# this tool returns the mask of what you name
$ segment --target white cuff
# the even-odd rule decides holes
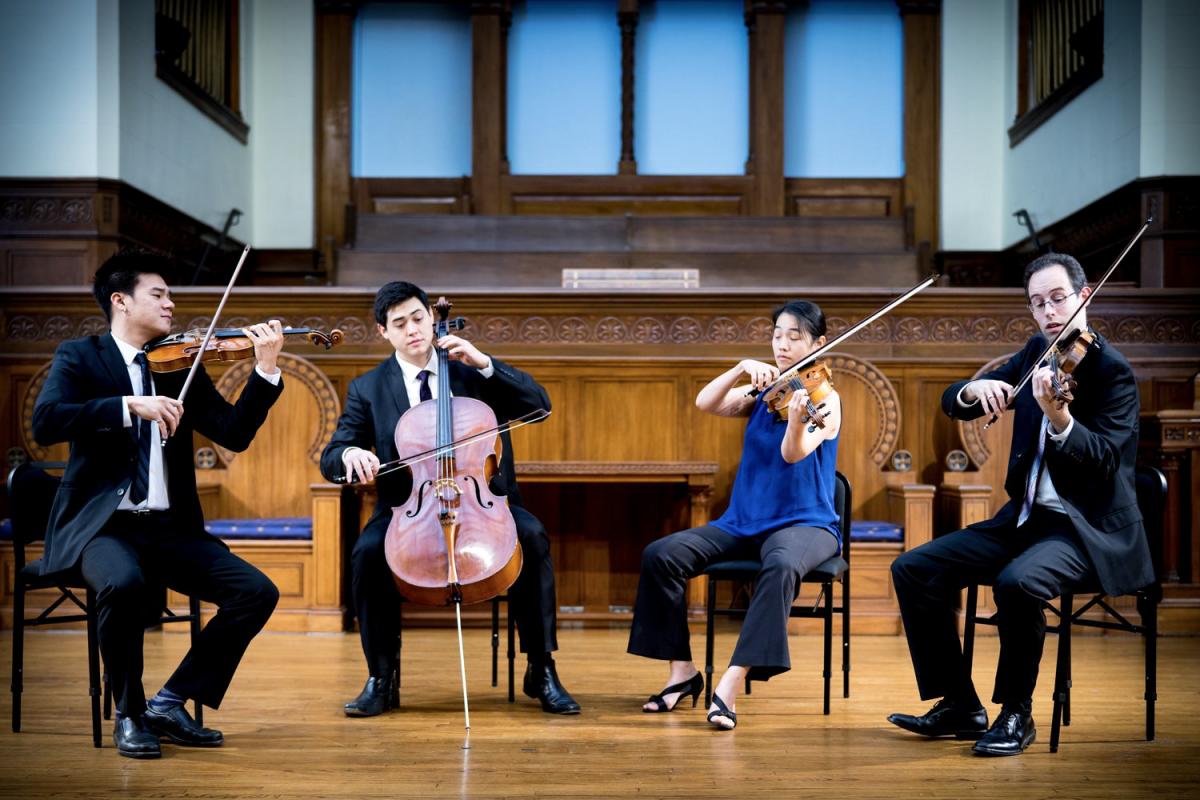
[[[1060,433],[1049,432],[1049,438],[1056,444],[1061,444],[1066,440],[1073,428],[1074,420],[1072,416],[1065,430]],[[1053,429],[1051,425],[1051,431]]]
[[[281,370],[277,367],[275,372],[272,374],[267,374],[256,364],[255,369],[259,376],[270,383],[274,386],[278,385],[281,378]]]
[[[965,390],[970,384],[971,382],[966,383],[956,396],[956,402],[959,408],[969,408],[979,402],[978,397],[974,402],[968,403],[964,401],[962,395]]]
[[[123,425],[126,428],[132,428],[132,418],[129,405],[130,396],[122,396],[122,403]]]
[[[343,465],[349,475],[349,466],[347,460],[348,455],[355,451],[361,450],[362,448],[355,446],[348,446],[343,451],[341,458],[343,462]]]
[[[481,376],[486,379],[492,377],[495,371],[494,366],[490,357],[488,365],[484,368],[478,370]]]

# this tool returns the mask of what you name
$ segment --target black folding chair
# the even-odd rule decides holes
[[[8,475],[6,485],[10,501],[15,568],[13,657],[11,690],[13,695],[12,730],[20,732],[24,669],[24,635],[26,627],[85,622],[87,633],[89,695],[91,700],[93,745],[101,748],[100,663],[94,592],[86,587],[78,570],[45,575],[41,574],[42,559],[27,562],[25,549],[30,543],[44,539],[50,512],[61,479],[45,470],[62,470],[66,465],[60,462],[25,462],[13,468]],[[25,617],[26,594],[31,591],[55,588],[59,594],[38,616]],[[176,615],[167,610],[161,623],[190,623],[193,645],[200,631],[200,611],[198,598],[190,598],[188,615]],[[111,716],[111,694],[105,679],[105,719]],[[194,718],[202,723],[202,710],[197,700]],[[69,613],[57,613],[64,605]]]
[[[1096,586],[1079,586],[1061,595],[1057,606],[1047,601],[1044,608],[1058,619],[1058,624],[1047,626],[1047,631],[1059,634],[1054,689],[1050,752],[1058,752],[1060,726],[1070,726],[1070,691],[1072,683],[1071,634],[1074,626],[1099,628],[1134,633],[1144,638],[1145,655],[1146,741],[1154,741],[1157,667],[1157,609],[1162,596],[1160,564],[1164,509],[1167,487],[1165,476],[1153,467],[1138,464],[1135,475],[1138,505],[1143,517],[1148,542],[1154,563],[1155,581],[1134,593],[1141,624],[1134,623],[1112,606],[1108,596]],[[966,669],[970,675],[973,658],[974,630],[976,624],[996,625],[995,616],[981,617],[977,615],[978,586],[968,586],[965,615],[964,650]],[[1083,616],[1096,607],[1101,609],[1112,619],[1090,619]],[[1077,611],[1073,605],[1077,595],[1091,596]]]
[[[846,477],[839,472],[835,475],[835,505],[838,511],[843,553],[830,558],[802,577],[802,584],[820,584],[820,594],[815,605],[792,605],[789,614],[791,618],[818,618],[824,621],[823,665],[824,695],[823,714],[830,714],[832,627],[834,613],[841,613],[842,638],[843,697],[849,697],[850,647],[850,528],[852,501],[851,487]],[[714,621],[716,616],[745,617],[745,609],[717,609],[716,604],[716,583],[721,580],[738,581],[751,585],[762,567],[761,561],[747,559],[718,562],[709,565],[702,573],[708,577],[706,616],[705,703],[710,705],[713,685]],[[836,582],[842,585],[841,604],[834,604],[832,585]],[[746,678],[746,694],[751,692],[751,680]]]

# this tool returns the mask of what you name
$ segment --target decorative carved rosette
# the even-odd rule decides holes
[[[875,399],[875,407],[879,409],[881,416],[875,438],[867,448],[868,454],[873,463],[882,466],[891,454],[897,441],[899,424],[899,406],[897,393],[889,380],[874,364],[845,354],[832,353],[825,359],[834,373],[833,380],[835,386],[847,380],[855,380],[862,384]]]
[[[317,400],[320,412],[320,423],[312,433],[307,455],[313,463],[319,465],[320,457],[326,443],[332,438],[340,412],[340,402],[331,381],[315,364],[301,356],[283,352],[278,355],[278,366],[287,378],[302,383]],[[232,403],[240,393],[254,367],[252,359],[245,359],[237,362],[222,375],[215,386],[219,392]],[[217,444],[215,449],[226,466],[234,460],[237,454]]]

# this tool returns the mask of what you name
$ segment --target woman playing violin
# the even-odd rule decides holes
[[[453,396],[477,398],[490,406],[501,423],[551,405],[547,393],[530,375],[486,354],[469,341],[451,333],[434,342],[434,315],[426,293],[413,284],[398,281],[385,284],[376,295],[374,311],[379,333],[394,351],[377,367],[352,381],[338,426],[321,459],[321,470],[326,479],[373,483],[382,463],[412,454],[396,452],[395,431],[402,414],[421,402],[437,399],[437,348],[448,351],[449,383]],[[353,595],[369,677],[361,693],[343,708],[348,717],[374,716],[399,705],[398,646],[401,598],[385,556],[385,540],[394,507],[403,505],[411,490],[411,474],[406,470],[379,475],[376,509],[356,542],[352,554]],[[555,583],[548,536],[540,521],[522,506],[516,483],[511,444],[507,433],[501,433],[504,449],[492,486],[496,493],[507,497],[523,555],[523,569],[508,593],[523,652],[530,658],[524,681],[524,693],[540,702],[546,713],[575,714],[581,709],[560,682],[551,653],[557,649]]]
[[[842,408],[836,391],[829,390],[815,419],[808,416],[809,391],[798,386],[787,401],[786,414],[772,412],[762,398],[750,397],[750,390],[763,390],[784,371],[826,343],[826,321],[819,306],[796,299],[775,310],[772,342],[774,365],[747,359],[713,379],[696,397],[697,408],[714,415],[748,417],[743,450],[727,511],[711,524],[675,533],[651,543],[644,552],[628,653],[669,661],[666,687],[643,704],[643,712],[669,712],[690,696],[694,705],[705,684],[691,656],[686,601],[686,580],[700,574],[709,563],[742,557],[763,563],[730,665],[716,687],[707,720],[717,729],[730,730],[737,724],[736,698],[746,678],[764,680],[790,669],[787,630],[789,610],[798,593],[801,576],[839,552],[838,519],[834,504],[836,458]]]

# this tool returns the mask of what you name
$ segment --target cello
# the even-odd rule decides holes
[[[430,457],[410,461],[405,465],[412,473],[412,489],[404,504],[395,508],[384,541],[385,556],[401,596],[420,605],[455,606],[466,728],[470,731],[461,622],[461,605],[486,601],[506,591],[518,577],[523,561],[515,523],[505,497],[493,494],[488,481],[498,470],[502,444],[495,414],[486,403],[472,398],[451,396],[448,351],[435,346],[438,360],[436,399],[423,401],[406,411],[397,424],[394,436],[397,453],[430,452]],[[435,341],[466,325],[462,319],[448,320],[451,304],[442,296],[436,305]]]

